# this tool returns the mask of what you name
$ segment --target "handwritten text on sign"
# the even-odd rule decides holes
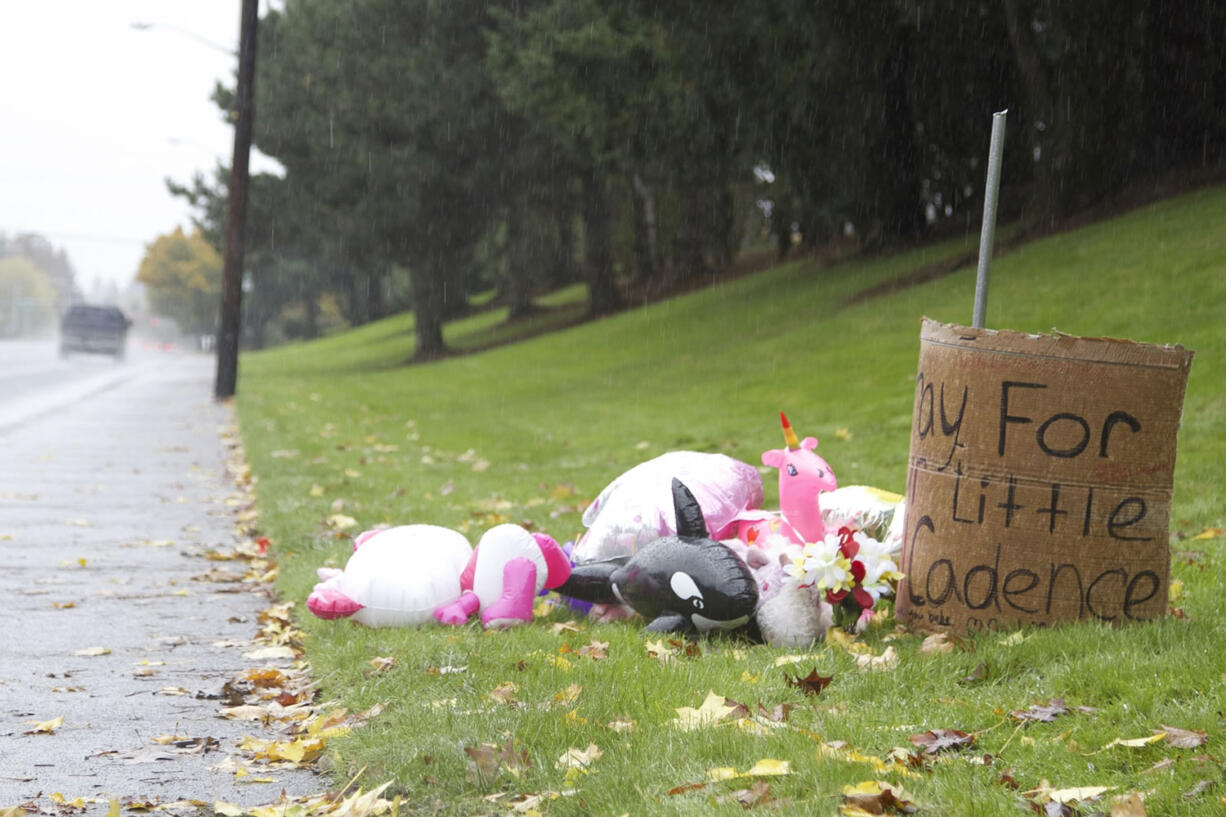
[[[923,346],[914,407],[908,489],[907,530],[902,567],[907,576],[900,591],[899,612],[905,622],[939,628],[974,629],[1016,622],[1044,623],[1090,616],[1112,622],[1156,617],[1165,613],[1168,570],[1167,536],[1174,443],[1183,390],[1181,381],[1175,411],[1154,404],[1146,382],[1154,373],[1113,364],[958,349],[935,344]]]

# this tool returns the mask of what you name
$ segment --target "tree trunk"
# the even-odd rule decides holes
[[[250,321],[250,336],[251,348],[255,350],[265,349],[267,336],[267,324],[270,316],[265,315],[253,315],[249,312],[245,317]]]
[[[516,320],[534,312],[533,295],[533,284],[530,264],[528,231],[525,224],[524,202],[514,199],[507,213],[507,270],[503,293],[508,305],[508,320]]]
[[[592,171],[583,177],[583,201],[585,270],[589,291],[589,314],[594,316],[608,314],[622,307],[622,300],[614,278],[609,203],[602,179]]]
[[[711,245],[715,248],[717,266],[722,269],[730,266],[735,256],[735,247],[740,239],[737,228],[736,209],[734,192],[726,173],[721,172],[709,196],[711,207],[710,229]]]
[[[420,361],[438,359],[448,353],[442,336],[443,317],[445,306],[444,281],[447,267],[445,257],[434,256],[413,267],[409,278],[415,318],[416,349],[413,358]]]
[[[911,237],[921,234],[925,225],[922,207],[918,166],[919,152],[915,138],[915,120],[908,95],[907,82],[911,72],[911,37],[913,29],[908,25],[895,26],[888,48],[884,79],[885,118],[879,143],[881,147],[876,165],[882,173],[878,180],[877,216],[882,226],[882,238],[888,241],[898,237]]]
[[[317,297],[313,295],[305,298],[305,325],[306,339],[316,339],[319,335],[319,321],[320,311]]]
[[[383,281],[381,276],[372,273],[366,276],[366,293],[367,315],[369,320],[378,320],[386,316]]]
[[[575,245],[574,212],[570,207],[563,207],[556,216],[557,239],[550,276],[550,283],[556,286],[575,282],[579,277],[575,269]]]
[[[1062,146],[1064,124],[1061,120],[1051,87],[1049,73],[1034,36],[1030,15],[1020,8],[1018,0],[1004,0],[1004,10],[1009,38],[1023,83],[1023,90],[1027,107],[1028,138],[1034,158],[1031,194],[1023,208],[1021,228],[1025,231],[1049,222],[1059,215],[1058,168],[1064,150]]]
[[[707,271],[703,242],[706,221],[703,197],[697,185],[684,185],[681,189],[681,218],[676,237],[677,266],[675,275],[678,279],[684,281],[694,280]]]
[[[634,249],[636,273],[639,280],[649,280],[654,278],[659,271],[657,230],[654,194],[636,170],[631,175],[631,182],[634,222]]]
[[[363,300],[360,296],[359,275],[356,271],[349,269],[344,271],[343,287],[345,295],[345,315],[351,326],[359,326],[365,323],[363,312]]]

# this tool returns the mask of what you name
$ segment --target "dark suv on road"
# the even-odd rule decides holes
[[[77,304],[72,306],[65,312],[61,321],[60,344],[60,356],[66,356],[72,352],[89,352],[109,354],[118,359],[124,358],[126,336],[131,322],[118,307]]]

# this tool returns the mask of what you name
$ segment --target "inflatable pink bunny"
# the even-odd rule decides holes
[[[827,462],[813,451],[819,443],[814,436],[798,440],[785,414],[780,412],[786,447],[764,451],[761,462],[779,470],[780,511],[748,510],[737,515],[736,522],[736,537],[747,544],[769,547],[771,539],[781,544],[781,540],[794,544],[819,541],[826,532],[819,501],[820,492],[836,490],[838,481]]]
[[[541,590],[556,588],[570,576],[570,561],[556,541],[544,533],[530,533],[518,525],[502,524],[491,529],[484,534],[460,576],[461,595],[458,599],[435,609],[433,615],[441,623],[452,625],[464,624],[472,614],[480,611],[483,625],[488,628],[500,628],[531,621],[536,597]]]

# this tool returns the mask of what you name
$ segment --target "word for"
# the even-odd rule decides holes
[[[1045,456],[1062,459],[1073,459],[1092,449],[1099,458],[1109,458],[1113,435],[1121,425],[1134,435],[1142,430],[1141,422],[1127,411],[1115,410],[1106,413],[1101,419],[1092,421],[1072,411],[1053,411],[1045,417],[1019,413],[1030,409],[1018,408],[1026,393],[1048,389],[1048,384],[1006,380],[1001,383],[998,411],[996,416],[997,457],[1005,457],[1011,440],[1026,439],[1020,427],[1034,426],[1034,447]],[[956,450],[963,445],[961,438],[970,388],[963,384],[960,395],[948,404],[946,400],[946,385],[943,380],[938,387],[923,371],[917,377],[918,403],[916,414],[916,431],[921,441],[938,432],[949,441],[950,446],[945,458],[945,466],[950,463]],[[1027,452],[1012,451],[1013,456],[1023,455]],[[950,409],[955,402],[957,411]]]

